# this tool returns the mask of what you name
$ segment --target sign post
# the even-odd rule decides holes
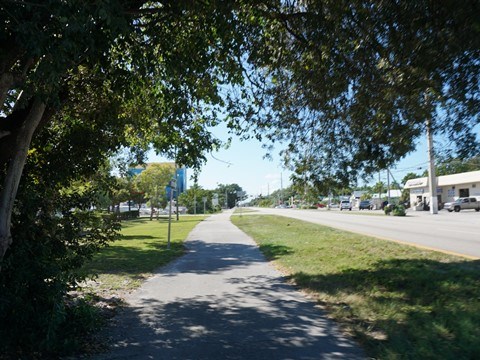
[[[171,229],[171,220],[172,210],[173,190],[176,186],[176,179],[172,179],[169,183],[170,190],[169,209],[168,231],[167,245],[167,249],[170,249]]]

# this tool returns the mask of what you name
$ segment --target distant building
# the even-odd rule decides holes
[[[402,193],[401,190],[395,189],[391,189],[387,192],[379,194],[377,193],[372,194],[372,199],[385,199],[389,198],[394,199],[400,198]]]
[[[355,190],[349,199],[352,204],[354,207],[358,207],[361,200],[361,197],[368,191],[359,190]]]
[[[352,195],[352,199],[356,199],[358,200],[366,193],[368,192],[364,190],[355,190]]]
[[[137,165],[134,167],[130,167],[128,170],[128,174],[131,176],[136,176],[138,175],[146,169],[147,165],[147,164],[145,165]]]
[[[388,199],[389,199],[391,203],[396,203],[401,196],[401,190],[395,189],[391,189],[387,191],[389,192],[379,193],[373,193],[372,196],[372,203],[375,209],[379,209],[382,208],[382,203]]]
[[[471,171],[473,172],[468,172],[442,176],[437,176],[437,183],[436,194],[438,198],[438,204],[453,201],[460,197],[480,197],[480,171]],[[405,184],[405,189],[410,189],[410,200],[411,204],[428,203],[430,196],[429,190],[428,177],[424,177],[408,180]]]

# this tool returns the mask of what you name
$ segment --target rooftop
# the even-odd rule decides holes
[[[473,171],[471,172],[467,172],[449,175],[446,175],[437,177],[437,186],[446,186],[462,184],[473,183],[480,183],[480,171]],[[425,187],[428,186],[428,177],[419,178],[408,180],[405,184],[405,189]]]

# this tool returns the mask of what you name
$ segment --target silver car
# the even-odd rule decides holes
[[[352,209],[352,205],[350,201],[346,200],[342,200],[340,204],[340,210],[348,209],[350,212]]]
[[[476,211],[480,211],[480,201],[476,199],[478,198],[472,197],[466,197],[462,198],[459,198],[453,202],[448,202],[444,204],[444,208],[449,212],[456,211],[454,212],[459,212],[460,210],[473,209]]]

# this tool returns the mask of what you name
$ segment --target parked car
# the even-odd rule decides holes
[[[359,206],[359,210],[361,210],[366,209],[371,210],[373,209],[373,205],[370,200],[361,200]]]
[[[350,201],[346,200],[342,200],[340,203],[340,210],[347,209],[350,211],[352,210],[352,205]]]
[[[448,212],[453,212],[451,211],[459,212],[460,210],[473,209],[476,211],[480,211],[480,201],[476,199],[478,198],[472,197],[462,197],[464,198],[459,198],[453,202],[449,202],[444,204],[444,208],[448,210]]]
[[[140,215],[150,215],[151,213],[151,208],[143,207],[141,207],[139,211],[140,211]]]

